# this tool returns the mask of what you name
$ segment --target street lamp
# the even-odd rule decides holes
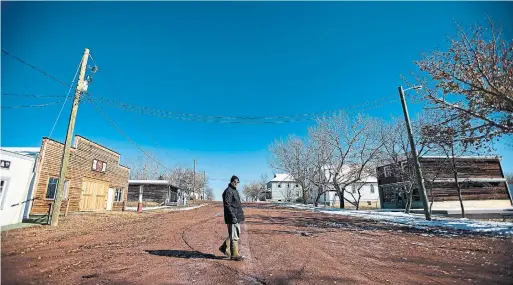
[[[404,91],[412,89],[417,90],[422,89],[422,86],[414,86],[403,90],[402,86],[399,86],[398,88],[406,124],[412,154],[414,162],[415,171],[416,173],[417,183],[419,187],[419,193],[421,197],[423,203],[426,220],[431,220],[431,215],[429,211],[427,194],[422,173],[418,156],[414,140],[413,138],[411,125],[404,95]]]

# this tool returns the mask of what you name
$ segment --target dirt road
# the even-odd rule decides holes
[[[243,262],[235,262],[224,259],[217,249],[226,234],[221,204],[211,204],[191,211],[131,213],[126,212],[71,215],[63,219],[57,229],[46,227],[19,229],[2,234],[2,284],[234,284],[513,284],[513,240],[483,237],[440,235],[357,219],[281,208],[268,204],[254,204],[245,206],[247,222],[242,225],[242,252],[248,259]]]

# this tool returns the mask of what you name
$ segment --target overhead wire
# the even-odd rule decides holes
[[[78,66],[75,74],[70,85],[65,99],[58,114],[48,137],[51,138],[51,137],[59,119],[68,99],[68,98],[73,86],[79,71],[80,70],[81,62],[80,62]]]
[[[1,49],[2,52],[7,55],[30,67],[35,70],[48,77],[56,81],[65,86],[69,86],[68,84],[51,75],[40,69],[23,60],[16,56],[11,54],[5,50],[3,49]]]
[[[64,98],[67,96],[63,95],[46,95],[28,94],[10,93],[1,93],[2,96],[8,96],[23,97],[42,98]]]
[[[86,97],[86,98],[93,106],[110,124],[121,134],[137,148],[150,159],[166,170],[170,171],[172,170],[168,168],[154,158],[150,155],[140,146],[134,141],[118,126],[114,123],[110,117],[99,108],[90,98]]]
[[[136,123],[140,128],[148,137],[152,141],[158,146],[162,149],[163,149],[166,154],[171,158],[177,162],[177,164],[180,164],[180,161],[173,156],[155,139],[153,137],[149,132],[138,119],[138,118],[134,116],[134,121],[136,121]],[[114,93],[115,97],[116,96],[120,97],[119,94],[113,86],[109,81],[105,79],[105,81],[110,90]],[[94,66],[97,66],[93,58],[91,52],[89,55]]]
[[[58,104],[64,102],[62,101],[54,101],[56,102],[52,102],[41,104],[24,105],[14,106],[1,106],[2,109],[10,109],[27,108],[39,108],[48,106]]]
[[[391,96],[384,97],[373,101],[369,101],[359,105],[349,106],[345,108],[321,112],[288,116],[260,117],[252,117],[252,120],[247,117],[208,116],[193,114],[171,112],[132,104],[129,104],[102,97],[92,96],[92,100],[102,104],[122,109],[128,111],[149,115],[172,119],[187,121],[234,124],[277,124],[308,121],[315,120],[320,117],[335,114],[344,110],[348,110],[369,106],[368,108],[347,112],[349,114],[379,108],[391,103],[397,102],[399,100],[393,100],[383,101],[387,99]],[[266,120],[259,120],[256,118],[266,118]],[[384,102],[381,104],[375,104],[380,102]]]

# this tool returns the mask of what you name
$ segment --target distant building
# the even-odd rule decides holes
[[[144,207],[154,206],[173,205],[180,204],[180,199],[182,196],[177,187],[173,185],[167,180],[129,180],[127,203],[128,206],[137,206],[140,191],[142,191],[142,202]]]
[[[268,193],[266,198],[271,201],[284,202],[294,202],[301,197],[302,188],[292,176],[288,174],[275,174],[273,179],[270,180],[267,184]]]
[[[491,157],[468,156],[456,158],[456,163],[459,183],[461,187],[464,206],[471,208],[506,208],[512,206],[512,199],[508,189],[499,158]],[[419,158],[422,169],[425,184],[429,200],[434,199],[433,210],[439,209],[460,208],[459,200],[454,177],[448,159],[441,156],[424,156]],[[384,165],[377,168],[379,188],[382,208],[405,208],[406,194],[403,187],[413,183],[413,199],[412,208],[423,208],[416,182],[403,177],[399,174],[411,171],[411,166],[406,159],[399,163]]]
[[[25,215],[27,215],[30,208],[30,193],[34,182],[35,164],[38,150],[33,156],[23,153],[19,153],[13,148],[6,148],[2,147],[0,151],[1,155],[0,168],[0,211],[1,221],[0,225],[4,226],[12,224],[21,223]]]
[[[355,182],[346,186],[344,194],[345,202],[344,204],[345,208],[355,208],[355,204],[357,203],[359,193],[361,196],[359,202],[359,208],[380,208],[380,202],[377,177],[374,175],[368,175]],[[323,205],[335,207],[340,207],[340,201],[339,196],[333,185],[333,181],[327,186],[329,190],[320,196],[319,201],[319,205]],[[314,188],[312,195],[309,195],[308,203],[314,203],[318,192]],[[341,176],[349,175],[350,170],[353,166],[346,165],[341,172]],[[328,166],[325,167],[326,178],[330,180],[330,176]],[[350,178],[344,180],[350,180]]]

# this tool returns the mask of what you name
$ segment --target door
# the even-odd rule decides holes
[[[106,209],[107,211],[111,211],[113,207],[114,197],[115,189],[109,187],[107,197],[107,202]]]
[[[84,179],[82,186],[82,196],[80,202],[80,211],[92,211],[105,210],[106,208],[107,197],[108,187],[108,183],[104,181],[95,180],[89,179]]]

